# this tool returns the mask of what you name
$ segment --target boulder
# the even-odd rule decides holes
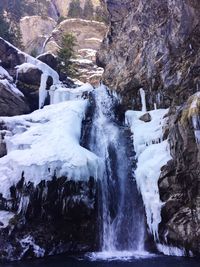
[[[55,55],[51,53],[44,53],[46,54],[42,54],[37,57],[37,59],[41,61],[49,66],[56,71],[57,71],[58,63],[57,59]]]
[[[139,119],[142,121],[146,122],[150,122],[152,119],[150,114],[148,113],[144,113],[146,114],[142,115]]]
[[[36,86],[36,90],[38,90],[38,86],[40,86],[41,78],[42,73],[43,73],[40,69],[33,65],[30,65],[30,67],[25,69],[26,70],[22,69],[22,70],[19,69],[17,77],[17,81],[34,86]]]
[[[16,87],[12,84],[11,84],[6,80],[0,80],[0,96],[1,94],[0,101],[0,116],[12,116],[24,114],[30,112],[30,110],[27,102],[20,91],[18,91]]]

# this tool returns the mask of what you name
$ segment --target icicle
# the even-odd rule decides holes
[[[44,106],[45,100],[47,96],[48,93],[46,89],[46,85],[48,77],[49,76],[45,73],[43,73],[41,77],[41,79],[39,91],[39,108],[42,108]]]
[[[142,112],[146,112],[147,110],[146,105],[145,92],[141,87],[139,91],[140,93],[141,100],[142,106]]]

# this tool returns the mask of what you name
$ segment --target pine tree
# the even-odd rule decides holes
[[[93,4],[91,0],[86,0],[85,3],[83,11],[83,18],[87,19],[91,19],[91,20],[93,19],[94,9]]]
[[[73,63],[70,59],[75,58],[75,49],[74,51],[76,44],[76,38],[73,34],[69,33],[66,33],[62,38],[62,40],[60,48],[58,52],[58,58],[59,68],[61,72],[65,74],[70,76],[74,76],[76,71],[75,70]]]
[[[80,18],[82,17],[82,13],[83,11],[80,4],[80,0],[72,0],[72,2],[70,4],[68,13],[68,17],[75,18]]]
[[[8,22],[5,19],[1,11],[0,13],[0,37],[1,37],[6,40],[10,42],[13,42],[14,38],[14,34],[10,31],[10,27]]]

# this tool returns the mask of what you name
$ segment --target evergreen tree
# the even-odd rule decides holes
[[[62,38],[62,40],[60,48],[58,52],[58,56],[59,70],[63,73],[70,76],[74,76],[76,71],[75,70],[73,63],[70,59],[75,58],[75,49],[74,51],[76,44],[76,38],[73,34],[69,33],[66,33]]]
[[[92,0],[86,0],[85,3],[83,11],[83,18],[87,19],[91,19],[91,20],[93,19],[94,9],[93,5]]]
[[[5,19],[1,11],[0,13],[0,37],[1,37],[6,40],[10,42],[13,42],[14,38],[14,34],[10,31],[10,27],[8,22]]]
[[[80,4],[80,0],[72,0],[72,2],[70,4],[68,13],[68,17],[75,18],[81,18],[82,16],[82,12],[83,12]]]

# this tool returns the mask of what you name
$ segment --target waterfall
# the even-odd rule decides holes
[[[144,254],[145,227],[143,206],[141,198],[138,193],[136,183],[134,177],[134,153],[128,129],[117,122],[115,118],[115,111],[117,99],[111,95],[105,86],[101,85],[100,87],[93,91],[93,96],[95,108],[94,109],[91,127],[89,135],[87,147],[102,159],[103,163],[102,177],[100,177],[101,188],[99,197],[100,201],[99,215],[101,224],[100,234],[101,248],[102,253],[107,253],[107,255],[117,255],[120,253],[128,255],[136,253],[140,254]]]

